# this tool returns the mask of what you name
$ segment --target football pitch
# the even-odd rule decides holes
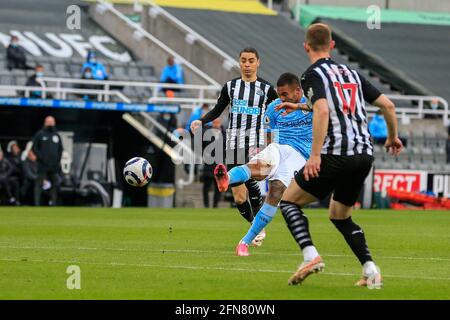
[[[354,212],[354,220],[363,227],[374,259],[381,268],[384,285],[382,290],[371,290],[353,286],[361,274],[361,267],[341,236],[329,221],[325,210],[306,209],[314,242],[325,261],[325,272],[308,278],[302,286],[288,286],[286,281],[301,261],[298,247],[291,237],[279,211],[267,230],[267,237],[262,247],[251,249],[251,257],[238,257],[234,255],[234,247],[249,227],[235,209],[152,209],[52,208],[2,207],[0,211],[0,299],[141,299],[164,300],[189,299],[243,299],[247,300],[268,299],[450,299],[450,211],[396,211],[359,210]],[[67,283],[72,274],[67,273],[68,266],[79,266],[80,289],[68,289]]]

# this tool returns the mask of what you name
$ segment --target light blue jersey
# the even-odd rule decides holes
[[[310,155],[312,142],[312,112],[301,110],[294,111],[282,117],[283,110],[276,111],[275,107],[283,102],[279,98],[270,103],[266,110],[264,121],[264,125],[266,132],[272,132],[272,141],[281,144],[288,145],[300,152],[305,159],[308,159]],[[306,104],[306,98],[303,96],[299,103]]]

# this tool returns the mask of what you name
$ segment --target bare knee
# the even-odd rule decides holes
[[[331,199],[330,203],[329,216],[330,219],[342,220],[346,219],[350,217],[352,213],[352,207],[347,206],[343,204],[332,199]]]
[[[263,180],[267,177],[271,170],[271,166],[268,164],[262,161],[258,160],[258,161],[247,164],[251,172],[251,177],[256,180],[259,181]]]
[[[243,184],[236,187],[232,188],[232,192],[235,203],[240,204],[245,203],[243,202],[247,201],[247,190],[244,184]]]
[[[318,199],[311,194],[307,192],[300,187],[295,180],[292,180],[289,186],[282,196],[282,200],[285,201],[289,202],[294,203],[300,207],[303,207],[310,203],[311,203],[317,200]]]

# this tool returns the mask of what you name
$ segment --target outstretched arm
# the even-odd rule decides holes
[[[192,122],[190,127],[192,132],[195,133],[196,130],[203,125],[212,121],[219,117],[228,105],[230,103],[230,99],[228,93],[227,84],[225,84],[222,89],[219,97],[216,104],[213,109],[203,116],[200,120],[196,120]]]
[[[387,125],[388,131],[388,136],[385,143],[386,152],[388,152],[393,155],[397,155],[402,151],[403,145],[401,141],[398,137],[398,125],[396,116],[395,111],[395,106],[393,102],[382,93],[372,104],[380,108],[384,116]]]
[[[327,100],[323,98],[316,100],[313,106],[313,130],[312,145],[311,154],[309,159],[305,165],[303,174],[307,182],[311,178],[318,177],[319,175],[321,160],[321,151],[327,134],[329,118],[329,111],[328,107]]]

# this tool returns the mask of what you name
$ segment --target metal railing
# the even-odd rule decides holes
[[[235,67],[239,68],[239,64],[236,59],[232,57],[219,48],[204,37],[195,31],[180,20],[150,0],[146,3],[153,8],[149,8],[149,15],[152,17],[161,14],[185,32],[187,36],[191,37],[191,40],[199,41],[208,48],[217,54],[224,58],[224,64],[229,64],[230,67]]]
[[[179,104],[183,108],[192,109],[203,103],[216,104],[216,98],[206,98],[212,96],[216,97],[221,88],[215,85],[192,85],[186,84],[182,85],[176,84],[158,83],[131,81],[95,80],[64,78],[44,77],[41,79],[47,84],[46,87],[36,87],[20,86],[0,85],[0,96],[2,91],[9,91],[13,90],[23,92],[24,97],[29,97],[31,91],[42,91],[42,98],[46,98],[47,93],[54,93],[55,99],[66,99],[68,94],[83,95],[96,95],[98,101],[108,101],[114,96],[127,103],[132,103],[131,99],[115,87],[143,87],[149,89],[148,103],[164,103]],[[450,125],[450,112],[448,102],[441,97],[435,96],[403,95],[397,95],[387,94],[386,96],[395,102],[398,101],[405,101],[418,103],[416,107],[396,107],[396,113],[402,119],[422,119],[426,115],[433,115],[442,116],[445,127]],[[182,90],[177,96],[172,98],[162,95],[161,88],[176,88]],[[66,86],[83,85],[94,85],[102,88],[96,89],[85,89]],[[427,108],[425,103],[437,102],[441,107],[438,109]],[[379,108],[368,105],[367,110],[370,115],[374,114]]]
[[[117,89],[110,89],[116,87],[137,87],[146,88],[150,90],[147,103],[174,103],[194,107],[204,103],[212,104],[216,103],[216,99],[206,97],[211,96],[216,97],[221,88],[215,85],[174,84],[160,83],[129,81],[97,80],[46,77],[41,78],[47,83],[47,88],[52,87],[57,99],[65,99],[65,93],[83,93],[87,90],[86,94],[97,94],[100,101],[109,101],[111,95],[117,96],[125,102],[130,103],[131,99]],[[165,88],[174,88],[182,90],[176,97],[171,98],[164,96],[161,90]],[[101,87],[101,89],[89,89],[67,88],[68,85],[91,85]],[[13,88],[16,86],[9,86]]]
[[[106,2],[103,0],[97,0],[97,9],[100,14],[107,10],[111,12],[128,25],[134,29],[140,35],[148,39],[158,46],[170,55],[174,56],[177,60],[195,73],[209,83],[216,86],[220,84],[204,72],[188,61],[161,41],[142,28],[140,25],[132,21],[127,17],[115,8],[114,8],[113,4]]]
[[[402,107],[396,107],[396,114],[400,116],[402,120],[415,119],[423,119],[425,115],[435,115],[442,116],[444,125],[449,127],[450,123],[450,115],[448,102],[444,98],[436,96],[403,95],[398,95],[386,94],[387,97],[394,101],[402,101],[417,102],[417,107],[406,108]],[[424,102],[437,102],[444,107],[435,110],[430,108],[425,108]],[[372,114],[379,110],[379,108],[372,106],[367,106],[367,110],[369,114]]]
[[[117,90],[103,89],[93,89],[71,88],[58,87],[32,86],[22,86],[0,85],[0,97],[2,94],[2,92],[9,92],[14,91],[16,96],[22,96],[26,98],[30,97],[31,92],[41,92],[41,98],[46,99],[49,93],[54,93],[54,97],[52,98],[66,100],[68,95],[68,94],[83,95],[93,95],[97,96],[97,101],[108,101],[110,96],[115,96],[125,102],[129,103],[132,101],[121,92]],[[104,99],[108,96],[108,100]]]

